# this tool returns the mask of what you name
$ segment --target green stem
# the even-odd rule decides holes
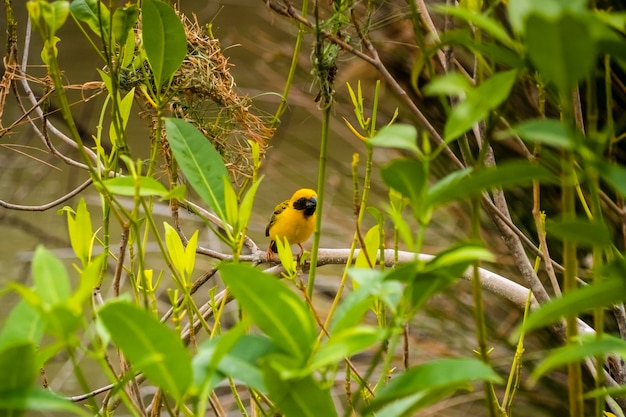
[[[322,219],[326,178],[327,153],[331,105],[326,105],[323,111],[323,119],[318,174],[318,180],[317,191],[318,197],[316,213],[316,224],[313,242],[309,275],[307,286],[307,293],[310,299],[312,299],[316,275],[318,254],[321,232],[321,223]]]

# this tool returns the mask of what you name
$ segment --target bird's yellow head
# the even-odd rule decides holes
[[[303,211],[305,218],[310,216],[314,214],[316,210],[317,202],[317,195],[315,191],[311,189],[298,189],[293,195],[290,200],[290,203],[294,209],[298,210]]]

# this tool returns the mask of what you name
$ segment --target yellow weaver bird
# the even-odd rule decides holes
[[[267,226],[265,234],[271,239],[267,252],[267,258],[271,260],[272,252],[278,252],[276,242],[279,238],[281,242],[286,238],[290,244],[297,244],[300,248],[300,257],[304,250],[301,244],[307,240],[313,232],[315,227],[316,217],[315,213],[317,204],[317,195],[315,191],[311,189],[300,189],[295,192],[291,198],[277,205]]]

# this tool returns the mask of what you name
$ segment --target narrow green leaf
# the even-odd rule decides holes
[[[552,370],[566,365],[570,363],[582,361],[584,359],[599,355],[617,354],[623,358],[626,357],[626,341],[604,333],[599,339],[596,335],[590,335],[582,336],[579,341],[574,341],[566,346],[554,349],[550,351],[548,357],[541,361],[537,367],[532,372],[531,378],[536,380],[546,373]]]
[[[122,300],[106,303],[98,312],[98,316],[108,331],[112,339],[121,349],[136,370],[143,372],[147,378],[178,400],[184,396],[192,380],[191,360],[189,355],[177,333],[173,331],[148,312]]]
[[[560,120],[553,119],[531,119],[523,122],[515,126],[512,131],[523,139],[532,143],[540,143],[564,149],[572,149],[576,146],[578,141]]]
[[[582,15],[575,15],[568,12],[565,12],[552,19],[538,14],[531,14],[526,20],[526,39],[530,59],[542,75],[548,80],[553,82],[561,93],[566,97],[575,84],[589,74],[595,64],[596,46],[593,39],[590,35],[591,28],[588,20]]]
[[[494,188],[505,188],[531,185],[534,180],[543,183],[555,183],[557,179],[547,168],[528,161],[515,161],[501,164],[496,167],[483,168],[468,175],[469,171],[460,171],[449,175],[430,188],[426,197],[426,204],[430,206],[438,206],[453,201],[461,200],[479,195]]]
[[[188,181],[203,200],[220,218],[225,220],[226,209],[224,199],[224,187],[223,178],[228,178],[228,173],[221,157],[207,138],[196,128],[191,124],[181,119],[165,118],[167,138],[175,158]]]
[[[153,196],[163,196],[167,193],[167,189],[158,181],[151,177],[141,176],[134,178],[131,176],[121,176],[102,181],[103,186],[112,194],[133,197],[137,195],[144,197]]]
[[[247,226],[251,215],[254,203],[256,193],[261,182],[264,177],[260,177],[248,188],[242,201],[239,208],[239,215],[238,224],[242,227]]]
[[[468,92],[466,99],[457,104],[452,110],[444,127],[444,140],[448,143],[456,139],[469,130],[477,123],[481,120],[487,117],[490,111],[495,109],[507,99],[517,77],[517,70],[496,73],[476,88]]]
[[[265,383],[272,399],[284,416],[313,417],[332,417],[337,416],[337,412],[334,406],[329,388],[321,388],[311,375],[298,379],[285,380],[281,379],[280,373],[272,367],[273,362],[267,362],[263,364]]]
[[[195,230],[189,239],[185,248],[185,255],[184,259],[185,263],[184,265],[185,267],[186,277],[189,278],[192,276],[194,268],[195,268],[196,252],[198,245],[198,230]]]
[[[326,366],[335,364],[343,359],[367,349],[383,340],[387,333],[385,329],[369,326],[359,326],[351,328],[343,329],[342,331],[333,333],[328,341],[320,347],[313,357],[309,366],[312,371],[316,371]]]
[[[626,282],[622,276],[606,279],[599,283],[594,283],[570,292],[562,297],[554,299],[537,310],[533,311],[528,317],[523,330],[526,333],[534,329],[548,325],[557,321],[568,314],[577,314],[589,311],[595,308],[607,306],[619,303],[626,299]],[[514,337],[523,329],[521,327],[515,332]]]
[[[87,301],[91,299],[94,289],[100,281],[101,276],[103,269],[103,265],[106,259],[105,254],[101,254],[90,261],[82,271],[81,270],[79,285],[75,292],[72,294],[67,306],[73,308],[78,311],[82,311],[82,307]]]
[[[582,246],[589,247],[597,246],[606,247],[612,245],[612,233],[609,229],[606,224],[602,222],[589,220],[584,218],[579,218],[570,220],[547,220],[546,226],[547,233],[563,241],[567,240],[575,242]]]
[[[158,91],[164,86],[181,65],[187,53],[187,42],[184,28],[179,17],[170,5],[159,0],[144,0],[142,6],[143,42],[147,58],[153,71],[155,81]]]
[[[413,125],[396,123],[382,128],[373,137],[368,139],[368,142],[372,145],[377,147],[394,148],[406,150],[410,151],[414,155],[418,155],[420,152],[417,146],[417,130]]]
[[[73,16],[78,20],[86,23],[93,32],[100,37],[108,41],[110,14],[108,9],[103,2],[96,0],[73,0],[70,5],[70,10]]]
[[[120,101],[118,98],[118,107],[121,119],[121,125],[122,133],[126,129],[133,103],[134,98],[134,94],[135,88],[133,87]],[[111,142],[115,147],[119,147],[120,143],[120,139],[115,128],[115,124],[111,121],[109,128],[109,135]]]
[[[75,213],[69,206],[63,209],[67,214],[68,230],[71,244],[75,254],[81,261],[83,268],[89,261],[92,253],[93,235],[93,229],[90,214],[87,208],[84,198],[81,198],[78,203],[77,208]]]
[[[7,391],[0,391],[0,414],[7,417],[11,416],[16,417],[20,415],[25,411],[58,412],[64,415],[76,415],[84,417],[90,417],[94,415],[66,399],[55,394],[48,390],[40,388],[24,388],[20,389]]]
[[[489,366],[476,359],[458,358],[437,360],[413,367],[393,379],[385,386],[378,391],[376,396],[366,408],[365,411],[374,411],[389,403],[426,390],[449,388],[449,395],[464,385],[469,386],[470,382],[479,380],[500,383],[501,379]]]
[[[50,305],[61,303],[69,299],[71,292],[69,277],[63,263],[50,252],[40,245],[37,248],[33,257],[31,271],[34,282],[34,290],[41,298],[45,304]]]
[[[128,37],[135,25],[139,16],[139,10],[135,4],[132,4],[125,7],[120,7],[116,8],[113,14],[112,25],[113,35],[118,44],[123,47],[126,43]]]
[[[39,315],[36,310],[22,299],[11,311],[3,324],[0,334],[0,351],[7,346],[17,344],[24,342],[29,342],[35,345],[39,345],[43,336],[43,324]]]
[[[273,277],[247,265],[225,263],[220,265],[219,270],[223,280],[234,295],[244,310],[248,312],[250,317],[259,328],[272,339],[275,345],[292,357],[302,359],[307,358],[316,339],[315,324],[314,318],[305,303],[290,289],[282,282]]]

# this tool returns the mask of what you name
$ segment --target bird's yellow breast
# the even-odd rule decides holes
[[[269,233],[270,239],[275,240],[279,239],[282,240],[286,237],[290,244],[297,244],[305,242],[309,238],[313,232],[315,227],[315,214],[305,217],[302,211],[296,210],[290,206],[277,215],[273,223],[269,228]]]

